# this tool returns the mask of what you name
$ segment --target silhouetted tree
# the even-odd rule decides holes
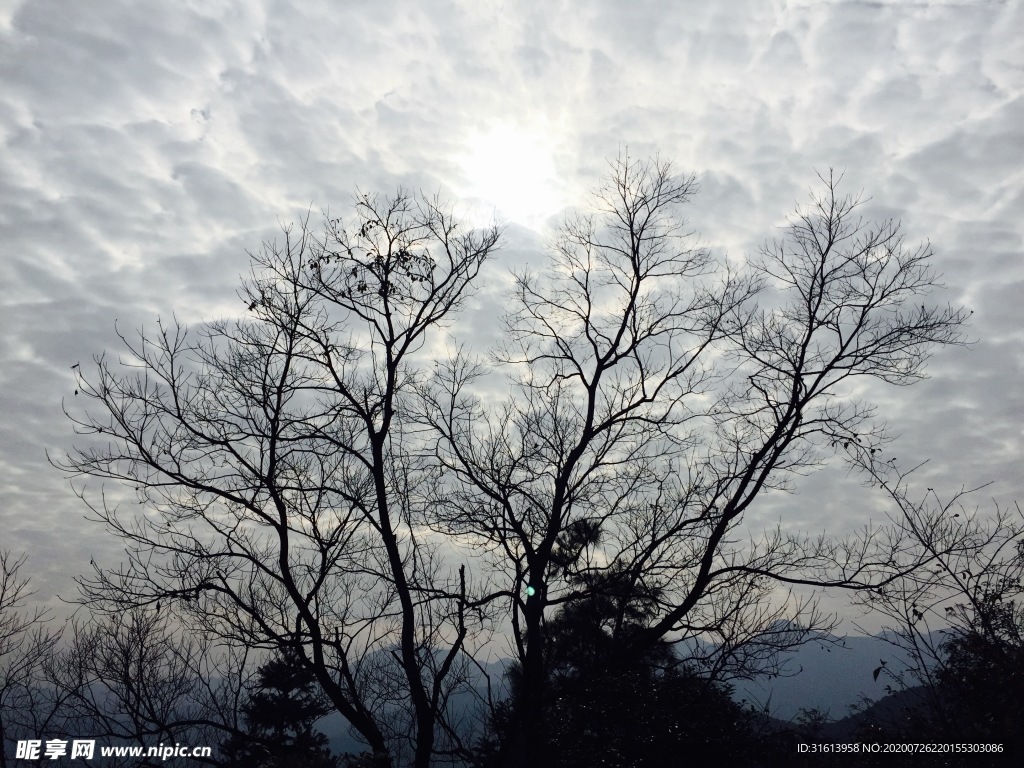
[[[1024,520],[1018,507],[1013,548],[981,569],[968,602],[956,604],[953,613],[959,617],[959,625],[950,631],[941,647],[944,656],[937,672],[939,688],[943,695],[946,720],[954,723],[952,731],[959,739],[976,743],[1005,743],[1007,752],[1024,759],[1024,736],[1019,725],[1024,721]]]
[[[416,534],[411,520],[419,507],[424,465],[408,440],[406,400],[418,376],[418,353],[470,295],[474,278],[499,239],[498,228],[468,232],[438,200],[400,193],[393,198],[358,196],[352,226],[328,217],[320,237],[304,223],[299,238],[286,229],[284,250],[271,243],[252,256],[253,272],[241,290],[245,319],[207,323],[197,336],[176,323],[125,341],[132,359],[120,367],[99,356],[95,378],[78,368],[78,404],[90,407],[71,417],[78,431],[93,441],[54,463],[73,477],[86,476],[120,481],[134,490],[146,514],[127,515],[105,499],[92,506],[97,518],[129,544],[129,561],[117,570],[99,570],[81,582],[85,600],[96,610],[118,612],[143,605],[200,627],[228,642],[256,649],[294,648],[334,706],[365,739],[381,767],[398,761],[427,768],[438,740],[454,736],[440,721],[451,689],[460,684],[463,643],[477,617],[457,569],[445,567],[436,544]]]
[[[1019,725],[1024,716],[1024,517],[1018,507],[983,514],[965,505],[969,490],[961,490],[946,502],[930,487],[918,502],[909,498],[909,474],[878,462],[867,461],[863,467],[894,503],[901,517],[900,533],[907,549],[916,549],[927,566],[901,576],[882,589],[858,595],[857,602],[866,611],[886,617],[885,638],[912,661],[907,673],[893,673],[887,664],[874,671],[889,681],[887,691],[919,690],[914,704],[895,718],[868,724],[878,734],[902,739],[1004,745],[1002,754],[972,754],[948,759],[950,765],[1008,764],[1024,754]]]
[[[600,581],[582,598],[566,603],[548,624],[548,680],[536,727],[530,734],[537,768],[573,768],[606,764],[618,766],[664,766],[667,756],[682,755],[695,763],[752,764],[755,729],[751,714],[731,700],[729,688],[697,673],[679,661],[666,641],[645,646],[642,652],[628,652],[627,635],[640,630],[651,616],[654,596],[626,592],[628,582],[612,573],[593,574]],[[523,717],[516,709],[527,705],[522,693],[522,668],[515,664],[508,672],[511,695],[493,714],[490,733],[483,743],[482,756],[486,765],[499,765],[504,746],[515,738],[515,729]]]
[[[865,224],[829,174],[824,194],[794,216],[787,236],[738,269],[693,244],[678,212],[697,190],[694,178],[676,176],[667,163],[619,157],[596,197],[597,213],[566,218],[554,241],[547,271],[517,273],[496,363],[514,379],[509,399],[486,407],[472,393],[477,377],[490,371],[457,355],[428,376],[425,351],[471,292],[482,263],[498,244],[498,229],[469,233],[434,199],[358,197],[352,227],[330,218],[319,238],[304,223],[300,237],[258,252],[241,297],[249,319],[209,323],[197,338],[176,324],[125,342],[133,359],[120,368],[99,357],[95,377],[78,370],[77,429],[93,441],[56,464],[72,475],[118,480],[135,490],[145,514],[127,514],[112,503],[93,504],[96,516],[130,544],[128,563],[81,581],[85,598],[96,610],[160,609],[229,643],[263,650],[293,649],[334,706],[366,741],[380,765],[427,765],[468,756],[457,725],[448,718],[452,694],[465,683],[473,635],[507,617],[521,674],[514,723],[501,760],[511,765],[534,765],[531,734],[539,731],[557,663],[547,637],[558,613],[573,623],[596,609],[620,659],[648,659],[666,640],[686,649],[701,673],[720,681],[773,668],[781,651],[830,626],[813,602],[782,593],[796,585],[867,590],[916,567],[897,540],[873,533],[842,541],[763,528],[745,518],[762,493],[791,489],[791,479],[838,453],[852,459],[879,450],[886,437],[871,408],[841,394],[857,376],[902,385],[916,380],[933,345],[960,343],[964,311],[919,304],[934,282],[927,245],[906,250],[896,223]],[[460,547],[469,569],[441,556]],[[629,613],[641,600],[644,621]]]
[[[44,665],[54,652],[62,634],[47,627],[48,614],[43,608],[25,612],[25,602],[30,596],[29,579],[21,577],[21,571],[26,561],[26,556],[16,557],[8,550],[0,550],[0,768],[8,767],[8,755],[14,755],[16,740],[34,738],[47,725],[55,710],[55,704],[39,690]]]
[[[135,608],[122,614],[100,615],[87,622],[70,624],[66,645],[46,658],[37,688],[41,708],[53,713],[49,725],[36,732],[71,739],[87,734],[101,744],[132,745],[146,748],[161,744],[217,745],[229,736],[241,734],[239,703],[246,684],[253,672],[246,647],[224,648],[199,631],[175,626],[166,614]],[[219,765],[217,756],[206,758],[109,758],[111,766],[152,766]]]
[[[793,217],[785,240],[768,246],[739,271],[693,243],[679,210],[698,190],[694,177],[675,175],[668,163],[619,157],[595,197],[595,213],[567,217],[554,239],[546,270],[516,274],[497,360],[514,382],[512,395],[500,406],[474,397],[474,382],[488,370],[459,355],[442,368],[424,397],[424,422],[439,433],[436,458],[459,486],[439,488],[430,524],[448,534],[472,540],[487,553],[495,580],[505,585],[521,679],[522,721],[508,756],[509,765],[534,765],[533,739],[549,679],[548,613],[580,595],[576,572],[613,571],[656,595],[654,617],[628,641],[640,652],[666,636],[680,642],[704,636],[726,651],[708,662],[722,678],[772,668],[779,649],[804,641],[829,624],[810,603],[778,595],[790,584],[855,589],[876,587],[906,568],[898,541],[874,534],[843,541],[784,532],[744,521],[763,493],[791,489],[792,478],[813,468],[834,451],[847,458],[878,450],[887,438],[871,407],[841,396],[860,377],[904,386],[918,379],[933,345],[960,343],[965,310],[922,306],[920,299],[934,284],[927,245],[906,249],[898,223],[867,224],[857,216],[858,201],[840,194],[835,176],[824,176],[825,192]],[[601,540],[583,544],[568,568],[557,554],[564,534],[580,524],[600,527]]]
[[[994,635],[977,628],[965,634],[953,636],[942,646],[947,655],[937,674],[943,695],[946,718],[954,723],[954,727],[945,733],[956,734],[958,740],[976,743],[1002,743],[1019,758],[1024,755],[1024,739],[1019,726],[1024,720],[1024,645],[1021,641],[1021,632],[1024,628],[1018,605],[1013,637]]]
[[[325,736],[314,728],[315,723],[333,709],[320,690],[315,676],[297,656],[295,651],[287,650],[260,667],[257,681],[241,710],[248,730],[245,735],[234,736],[223,745],[222,754],[225,765],[240,768],[336,768],[338,761],[332,756]]]

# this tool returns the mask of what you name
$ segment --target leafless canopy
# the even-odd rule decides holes
[[[417,356],[428,338],[464,302],[483,261],[497,244],[499,231],[467,232],[440,201],[400,193],[394,198],[357,196],[353,225],[328,217],[320,237],[305,222],[297,236],[287,228],[283,250],[271,244],[252,256],[253,272],[240,295],[247,314],[243,320],[210,322],[197,335],[174,323],[124,341],[132,357],[116,366],[100,356],[95,379],[82,375],[77,387],[93,409],[72,416],[79,432],[94,439],[57,465],[70,474],[112,479],[132,487],[143,510],[126,512],[107,502],[92,505],[96,516],[130,545],[129,562],[114,572],[99,569],[81,585],[92,606],[116,612],[142,606],[170,610],[215,636],[251,648],[299,648],[331,701],[384,764],[407,750],[421,767],[442,744],[434,744],[462,658],[470,596],[457,568],[442,562],[430,541],[417,538],[409,520],[423,499],[417,485],[425,471],[405,440],[405,401],[417,375]]]
[[[935,488],[929,488],[915,500],[910,497],[913,470],[902,472],[883,463],[867,461],[864,466],[870,477],[888,496],[901,538],[925,566],[904,574],[881,589],[856,594],[855,601],[867,614],[884,621],[885,637],[909,663],[906,673],[879,667],[896,687],[923,686],[931,711],[943,717],[948,704],[938,679],[947,661],[946,641],[973,635],[999,651],[1024,648],[1024,517],[1019,506],[983,513],[969,502],[978,489],[962,488],[946,499]]]
[[[7,767],[7,743],[19,738],[32,738],[41,726],[45,726],[53,710],[50,701],[43,701],[36,684],[42,676],[43,667],[59,642],[61,633],[47,626],[48,612],[44,609],[26,610],[26,603],[31,594],[28,578],[21,575],[27,556],[16,557],[8,550],[0,550],[0,766]]]
[[[848,539],[812,538],[758,525],[748,513],[760,496],[837,454],[857,461],[875,455],[886,436],[871,407],[846,397],[849,382],[863,377],[903,386],[920,378],[930,349],[962,341],[963,310],[920,304],[934,284],[927,245],[907,248],[896,222],[865,223],[833,175],[823,176],[824,192],[793,216],[786,237],[737,266],[697,245],[681,213],[698,188],[664,161],[619,157],[595,195],[592,211],[567,217],[551,244],[546,269],[517,273],[504,322],[504,342],[486,366],[459,354],[424,373],[425,343],[465,301],[500,232],[467,232],[438,201],[401,194],[394,198],[357,197],[352,226],[328,217],[322,234],[287,230],[284,248],[264,247],[242,292],[247,319],[210,323],[197,336],[174,324],[125,340],[132,358],[116,367],[101,356],[96,375],[78,383],[92,410],[71,417],[91,442],[58,464],[68,473],[117,480],[135,489],[142,512],[94,503],[96,516],[132,546],[121,570],[100,570],[82,583],[86,599],[107,610],[166,606],[213,636],[251,648],[298,648],[328,696],[381,760],[426,767],[433,756],[468,756],[448,707],[472,650],[467,642],[492,613],[508,620],[522,673],[525,710],[539,716],[545,682],[545,625],[558,607],[599,592],[619,602],[607,628],[624,654],[669,638],[720,678],[773,669],[779,652],[829,624],[812,602],[785,595],[795,584],[874,589],[918,565],[897,539],[870,532]],[[513,382],[507,396],[482,400],[483,374],[505,371]],[[529,717],[508,760],[528,761]],[[442,554],[439,533],[466,554],[459,564]],[[641,628],[624,620],[637,600],[650,620]]]
[[[778,593],[791,585],[821,585],[858,589],[879,585],[910,566],[895,539],[870,533],[851,539],[809,538],[744,523],[745,514],[767,489],[789,489],[792,476],[811,470],[831,453],[871,455],[886,438],[870,407],[844,398],[844,383],[862,376],[904,386],[921,377],[929,349],[960,342],[965,311],[921,306],[920,299],[934,286],[927,245],[907,250],[897,223],[866,223],[857,216],[858,201],[840,194],[835,176],[822,177],[824,193],[794,215],[785,239],[767,246],[741,269],[719,261],[695,243],[680,213],[697,189],[694,178],[674,174],[669,163],[618,157],[597,193],[593,213],[568,216],[553,243],[546,270],[518,273],[505,322],[506,342],[494,359],[513,379],[513,392],[499,409],[473,396],[474,383],[486,369],[460,356],[447,363],[424,393],[423,418],[436,432],[435,457],[459,490],[436,498],[434,526],[479,542],[498,578],[512,589],[508,608],[523,676],[525,711],[538,711],[545,671],[545,618],[551,610],[600,589],[618,597],[622,609],[607,629],[626,650],[662,639],[715,639],[716,651],[696,654],[711,673],[724,677],[771,669],[778,652],[828,624],[813,605]],[[650,626],[626,636],[626,603],[639,598],[656,607]],[[531,724],[526,722],[520,747],[525,750]]]

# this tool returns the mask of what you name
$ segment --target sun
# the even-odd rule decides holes
[[[465,153],[458,159],[464,186],[459,192],[463,197],[475,199],[486,206],[495,208],[500,216],[510,221],[538,230],[542,228],[545,220],[561,208],[558,181],[555,164],[556,142],[549,132],[507,123],[498,123],[472,135],[467,142]]]

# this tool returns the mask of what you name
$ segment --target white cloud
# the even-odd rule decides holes
[[[249,250],[309,209],[343,212],[353,189],[389,191],[397,184],[475,196],[483,209],[494,204],[513,220],[500,267],[537,249],[535,229],[546,216],[579,200],[622,146],[637,156],[655,151],[702,175],[703,193],[692,206],[692,225],[717,252],[740,256],[781,233],[776,227],[816,183],[814,170],[845,169],[848,191],[870,194],[865,213],[903,218],[909,241],[931,238],[950,299],[975,306],[974,349],[945,351],[932,361],[933,380],[907,390],[878,389],[878,404],[902,436],[896,453],[931,460],[930,470],[959,484],[998,478],[1004,499],[1020,494],[1021,339],[1024,226],[1024,69],[1017,37],[1024,21],[1019,3],[752,2],[748,3],[275,3],[64,3],[28,0],[0,11],[0,141],[0,222],[3,232],[0,365],[4,396],[0,475],[4,478],[8,545],[50,553],[32,560],[50,591],[89,562],[79,540],[117,560],[119,548],[81,520],[82,510],[44,460],[43,449],[72,441],[58,404],[72,389],[66,366],[117,345],[112,321],[125,331],[176,311],[190,320],[230,313],[238,304],[234,291]],[[855,483],[837,498],[850,526],[872,513]],[[798,514],[813,520],[829,475],[808,483]],[[483,345],[496,331],[466,317],[454,329]],[[494,317],[500,292],[491,286],[477,297],[484,316]]]

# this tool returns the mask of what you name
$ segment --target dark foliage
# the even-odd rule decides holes
[[[1000,752],[990,752],[934,755],[934,765],[951,766],[1024,765],[1024,737],[1021,725],[1024,721],[1024,651],[1022,614],[1013,601],[988,600],[979,603],[969,628],[953,632],[941,647],[945,655],[936,673],[937,684],[933,696],[920,695],[908,706],[900,707],[896,717],[866,717],[857,736],[858,740],[973,745],[1000,745]],[[880,755],[889,759],[885,764],[891,766],[917,765],[913,756]]]
[[[314,729],[314,723],[330,711],[330,707],[317,688],[315,676],[298,658],[294,652],[286,651],[265,664],[259,671],[258,684],[242,709],[248,729],[248,737],[233,737],[224,744],[222,751],[225,766],[244,768],[336,768],[338,761],[331,756],[326,737]]]
[[[1024,616],[1014,603],[991,601],[980,611],[981,615],[970,632],[952,637],[943,645],[948,657],[939,674],[940,685],[948,702],[946,717],[960,739],[981,742],[1011,741],[1016,747],[1019,756],[1024,760],[1024,739],[1021,735],[1024,711]]]
[[[305,678],[277,669],[246,712],[256,745],[237,760],[253,766],[284,743],[320,754],[304,698],[313,683],[383,765],[424,768],[464,758],[477,731],[452,715],[474,659],[498,627],[510,627],[519,669],[516,693],[493,729],[504,766],[569,765],[568,760],[664,765],[677,749],[743,765],[744,729],[718,680],[775,671],[779,654],[832,627],[814,599],[786,592],[799,586],[872,591],[931,559],[907,557],[900,537],[871,529],[842,540],[747,519],[766,492],[792,490],[794,479],[831,459],[868,460],[890,439],[872,406],[844,395],[865,378],[903,386],[920,378],[933,347],[962,343],[967,311],[919,303],[935,284],[928,245],[906,248],[897,222],[865,223],[833,174],[821,177],[825,191],[792,217],[786,236],[738,268],[697,244],[682,216],[698,185],[661,160],[637,161],[622,153],[596,191],[594,211],[568,216],[556,232],[545,269],[515,273],[491,367],[460,353],[430,362],[442,331],[477,288],[481,269],[500,239],[500,227],[471,232],[439,200],[413,195],[359,196],[348,225],[327,217],[323,233],[285,228],[283,249],[271,242],[252,256],[253,270],[241,289],[243,317],[210,322],[193,334],[176,322],[121,338],[128,352],[118,358],[97,356],[95,373],[76,372],[76,409],[68,414],[84,442],[54,462],[69,478],[123,484],[137,495],[138,516],[101,494],[90,503],[93,516],[126,543],[126,562],[80,579],[83,602],[104,613],[161,609],[237,649],[294,648]],[[667,636],[678,643],[720,638],[718,660],[688,669],[668,652]],[[481,398],[483,378],[502,371],[512,377],[508,396]],[[482,555],[460,563],[445,541]]]
[[[629,640],[649,618],[654,595],[627,591],[626,579],[613,571],[594,578],[586,597],[567,603],[548,625],[549,655],[548,686],[540,717],[529,718],[534,723],[532,756],[538,768],[581,768],[588,766],[644,767],[665,765],[667,756],[684,756],[695,764],[711,762],[754,765],[755,722],[750,713],[731,700],[728,687],[703,678],[692,669],[679,664],[667,643],[654,644],[641,653],[629,650]],[[512,694],[494,713],[489,736],[482,748],[485,765],[500,765],[502,751],[507,751],[522,720],[530,714],[522,711],[521,669],[517,664],[507,672]]]

